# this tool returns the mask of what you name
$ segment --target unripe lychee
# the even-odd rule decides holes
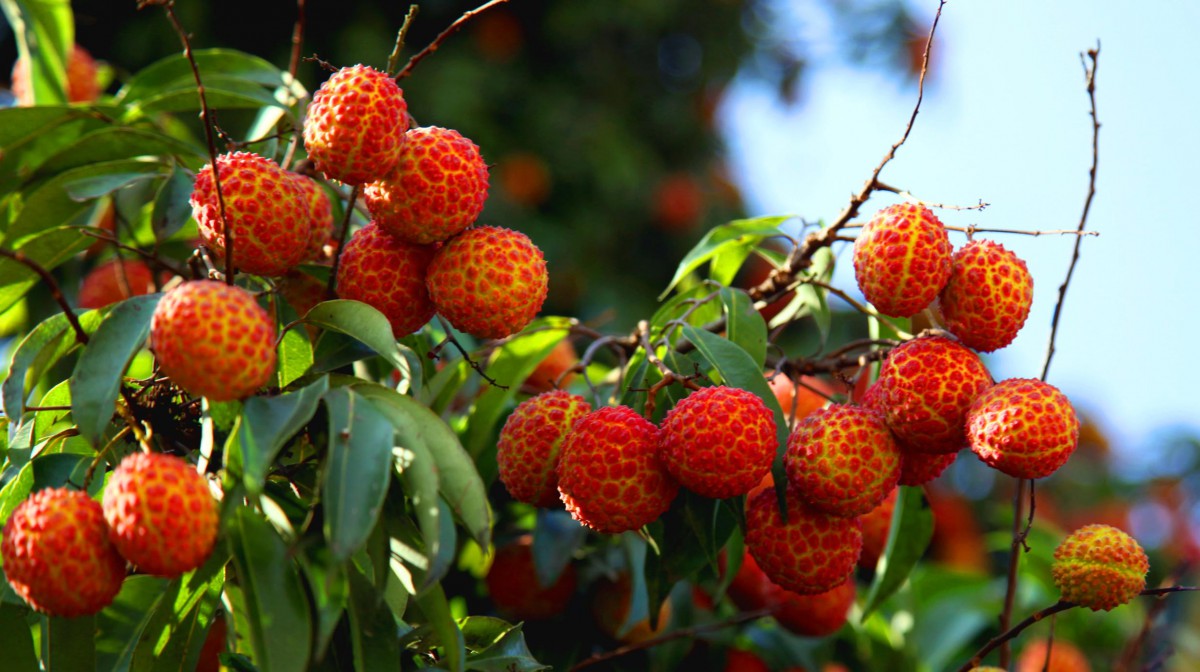
[[[1080,649],[1071,643],[1060,638],[1055,638],[1052,643],[1042,639],[1030,642],[1022,651],[1016,662],[1015,672],[1091,672],[1092,668],[1086,657]],[[1051,647],[1048,654],[1047,647]]]
[[[932,481],[941,475],[957,458],[958,452],[934,454],[922,453],[911,451],[904,451],[902,456],[899,484],[907,486],[920,486]]]
[[[1107,611],[1133,600],[1145,587],[1145,578],[1149,570],[1149,561],[1142,547],[1129,535],[1117,528],[1106,525],[1090,524],[1077,529],[1056,548],[1051,568],[1053,580],[1062,593],[1062,599],[1091,609]]]
[[[784,462],[789,481],[795,488],[796,493],[810,506],[828,514],[846,517],[860,516],[875,508],[896,486],[901,466],[901,452],[881,413],[861,406],[835,404],[818,410],[797,425],[789,437]]]
[[[186,460],[172,455],[140,452],[127,456],[112,473],[106,487],[103,500],[104,517],[109,527],[108,536],[119,553],[142,572],[165,577],[174,577],[201,566],[212,552],[216,539],[218,519],[217,503],[211,495],[205,478]]]
[[[781,626],[795,634],[806,637],[824,637],[839,631],[847,620],[847,615],[856,598],[856,584],[852,577],[847,579],[828,591],[809,595],[799,594],[779,588],[774,615]]]
[[[1049,476],[1066,462],[1077,447],[1080,423],[1067,397],[1055,387],[1036,379],[1009,379],[996,384],[979,395],[969,409],[966,419],[967,438],[973,452],[986,464],[1012,477],[1034,479]]]
[[[906,449],[926,453],[949,453],[958,451],[966,445],[964,429],[967,410],[978,395],[993,384],[993,380],[978,355],[960,344],[942,336],[915,338],[893,349],[882,366],[878,382],[880,389],[877,403],[885,413],[889,426]]]
[[[862,529],[863,543],[862,551],[857,564],[861,567],[874,569],[886,546],[899,489],[894,487],[881,503],[869,512],[860,517]]]
[[[304,143],[309,157],[326,176],[353,185],[366,183],[384,177],[399,161],[405,140],[405,131],[408,127],[407,106],[401,89],[391,77],[368,66],[357,65],[340,69],[320,86],[309,105],[303,128]]]
[[[857,282],[866,299],[883,314],[896,317],[909,317],[925,309],[938,295],[950,277],[952,249],[946,230],[940,220],[927,207],[912,203],[901,203],[881,209],[861,230],[854,243],[853,261]]]
[[[107,530],[101,506],[85,493],[61,488],[45,488],[34,493],[14,509],[3,530],[3,539],[0,549],[6,578],[13,590],[35,609],[52,616],[69,618],[97,613],[112,602],[120,588],[126,573],[126,563],[107,538]]]
[[[1033,297],[1033,279],[1024,261],[998,243],[988,240],[976,239],[968,242],[953,254],[950,278],[940,294],[940,308],[946,328],[957,336],[964,345],[979,351],[990,352],[1004,347],[1011,343],[1024,324],[1029,313]]]
[[[305,175],[297,173],[289,173],[307,205],[307,214],[309,226],[309,235],[306,249],[301,261],[322,261],[326,258],[325,248],[334,238],[334,221],[331,202],[326,192],[317,181]]]
[[[760,568],[777,585],[800,594],[815,594],[833,589],[849,577],[860,554],[862,543],[861,525],[858,518],[848,518],[824,514],[804,504],[794,486],[787,487],[787,524],[783,522],[775,491],[769,488],[760,490],[747,499],[745,515],[746,521],[745,544]]]
[[[568,433],[560,450],[558,472],[560,497],[575,520],[598,532],[613,534],[637,529],[654,521],[669,508],[678,491],[678,485],[659,459],[659,428],[626,406],[600,408],[582,416]]]
[[[455,328],[478,338],[502,338],[521,331],[537,314],[545,300],[548,288],[548,274],[543,254],[525,234],[496,226],[481,226],[467,230],[440,246],[429,267],[427,282],[430,297],[437,309]]]
[[[182,389],[195,396],[204,396],[213,401],[227,401],[247,397],[270,380],[276,364],[275,323],[251,293],[239,287],[212,280],[199,280],[183,283],[167,293],[158,304],[151,319],[150,345],[162,373]]]
[[[530,398],[519,404],[509,416],[499,435],[496,456],[500,479],[514,499],[543,507],[554,507],[560,503],[556,470],[563,439],[578,419],[592,410],[591,405],[582,397],[559,389]]]
[[[577,585],[577,573],[573,564],[567,564],[551,586],[542,586],[538,579],[532,549],[532,535],[526,535],[502,547],[498,548],[485,580],[489,594],[498,611],[516,620],[533,620],[546,619],[559,614],[566,609]]]
[[[770,469],[775,456],[777,443],[775,417],[759,397],[745,390],[723,386],[715,386],[695,391],[677,403],[666,415],[661,424],[661,457],[667,469],[681,485],[702,496],[721,499],[744,494],[757,484]]]
[[[488,168],[475,144],[454,130],[437,127],[423,127],[408,130],[400,159],[392,171],[382,178],[366,185],[363,191],[364,201],[375,222],[391,234],[411,242],[426,244],[446,240],[462,231],[475,222],[483,208],[488,192]]]
[[[68,103],[91,103],[99,97],[100,89],[97,78],[98,66],[89,52],[76,43],[67,54],[66,73],[66,91]],[[17,106],[32,106],[34,102],[34,94],[30,79],[30,69],[27,61],[19,58],[14,64],[11,76],[11,89],[17,100]]]
[[[388,318],[396,338],[401,338],[418,330],[434,316],[435,308],[430,298],[426,283],[427,274],[435,254],[434,246],[407,243],[386,233],[375,224],[371,223],[354,233],[342,251],[337,276],[337,292],[341,298],[361,301],[377,309]]]
[[[98,309],[135,296],[148,294],[155,291],[153,275],[149,267],[143,261],[114,259],[103,263],[90,271],[82,281],[78,297],[79,307],[87,309]]]
[[[217,168],[226,219],[233,236],[233,260],[236,268],[245,272],[267,276],[282,275],[305,257],[310,235],[308,204],[294,179],[271,159],[247,152],[234,152],[217,156]],[[190,200],[201,238],[219,257],[225,255],[226,233],[211,164],[205,165],[196,176],[193,193]]]

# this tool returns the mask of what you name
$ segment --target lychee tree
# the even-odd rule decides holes
[[[915,126],[920,96],[903,132],[841,214],[798,229],[787,216],[737,220],[710,228],[687,251],[651,315],[622,316],[634,329],[609,333],[571,316],[542,314],[552,264],[535,237],[479,218],[489,190],[488,147],[436,123],[402,87],[460,28],[504,1],[473,8],[401,63],[415,8],[398,29],[396,49],[373,66],[318,63],[330,73],[314,93],[288,69],[242,51],[198,47],[169,0],[143,1],[181,41],[182,52],[122,78],[114,94],[76,100],[97,75],[73,64],[73,18],[59,3],[29,1],[3,4],[20,42],[29,105],[0,110],[0,310],[36,302],[42,319],[10,342],[2,396],[0,494],[5,584],[0,603],[6,669],[468,670],[611,669],[968,669],[995,659],[1007,667],[1010,642],[1045,616],[1105,619],[1074,608],[1108,609],[1183,586],[1145,590],[1147,576],[1168,577],[1127,534],[1109,526],[1084,527],[1069,538],[1034,522],[1032,484],[1062,468],[1076,452],[1081,425],[1068,397],[1041,378],[994,381],[979,353],[1007,346],[1028,316],[1032,280],[1017,254],[976,235],[1023,232],[952,226],[911,194],[858,224],[867,201],[894,190],[879,179]],[[927,489],[966,449],[1016,482],[1014,502],[993,525],[1012,529],[1006,575],[962,575],[938,564],[929,549],[938,499]],[[863,303],[831,282],[835,257],[850,244]],[[1134,643],[1146,609],[1134,605],[1101,626]],[[756,260],[772,269],[757,284],[738,288],[739,271]],[[1091,51],[1088,88],[1094,107],[1096,51]],[[925,74],[937,19],[920,52]],[[948,232],[963,229],[969,240],[954,251]],[[853,311],[833,311],[830,297],[842,298]],[[1094,187],[1075,235],[1081,241]]]

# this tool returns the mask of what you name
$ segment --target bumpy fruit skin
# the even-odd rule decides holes
[[[773,414],[758,396],[745,390],[723,386],[714,386],[695,391],[676,404],[666,415],[661,424],[661,457],[668,470],[681,485],[702,496],[721,499],[744,494],[757,484],[770,469],[776,450],[776,427]]]
[[[803,595],[781,589],[779,591],[774,616],[781,626],[798,635],[806,637],[823,637],[831,635],[841,629],[847,620],[847,615],[856,598],[856,585],[852,577],[828,591],[810,595]]]
[[[542,586],[537,577],[532,550],[532,535],[526,535],[498,549],[485,580],[489,593],[497,610],[517,620],[538,620],[550,618],[564,612],[577,586],[577,572],[573,564],[567,564],[552,586]]]
[[[1050,475],[1065,463],[1077,447],[1080,423],[1067,397],[1055,387],[1036,379],[1008,379],[995,385],[979,395],[970,408],[966,420],[967,436],[971,449],[984,463],[1015,478],[1037,479]]]
[[[854,244],[853,261],[857,282],[866,299],[883,314],[896,317],[909,317],[925,309],[937,296],[950,277],[952,250],[947,233],[942,223],[929,209],[919,204],[904,203],[883,208],[863,227]]]
[[[548,273],[543,254],[525,234],[500,227],[480,226],[463,232],[439,248],[429,268],[427,283],[429,294],[438,311],[456,328],[478,338],[492,339],[505,337],[520,331],[536,316],[546,297],[548,289]]]
[[[340,298],[360,301],[369,304],[384,314],[391,324],[395,337],[399,338],[417,331],[433,317],[435,309],[426,286],[426,277],[435,254],[435,247],[408,243],[389,235],[372,222],[355,233],[342,251],[337,276],[337,291]]]
[[[858,562],[859,567],[874,569],[886,546],[899,489],[894,487],[880,504],[860,518],[862,528],[863,546]]]
[[[880,504],[895,487],[900,474],[901,452],[881,413],[859,406],[835,404],[817,411],[797,425],[789,437],[784,462],[789,481],[807,504],[822,512],[843,517],[856,517],[868,512]]]
[[[301,261],[306,254],[310,233],[308,205],[295,180],[271,159],[245,152],[235,152],[217,156],[217,170],[228,223],[233,233],[233,255],[236,268],[245,272],[267,276],[281,275]],[[219,256],[225,255],[226,237],[211,163],[205,165],[196,176],[193,193],[190,200],[201,238]]]
[[[946,328],[957,336],[964,345],[979,351],[990,352],[1009,345],[1023,326],[1030,311],[1033,297],[1033,280],[1025,262],[999,244],[988,240],[977,239],[968,242],[953,255],[951,275],[940,296],[940,308]]]
[[[299,317],[303,317],[316,305],[332,297],[328,294],[326,283],[316,277],[297,269],[293,269],[276,281],[276,286],[284,300],[291,306]]]
[[[795,487],[789,485],[786,496],[788,519],[785,526],[779,510],[775,491],[769,488],[760,490],[747,499],[745,545],[763,572],[777,585],[800,594],[810,595],[827,591],[839,585],[849,577],[860,554],[862,543],[861,525],[858,518],[845,518],[821,513],[803,504]]]
[[[208,397],[211,401],[228,401],[247,397],[269,381],[275,369],[276,357],[275,341],[276,331],[273,320],[247,290],[216,281],[200,280],[183,283],[166,294],[158,304],[151,319],[150,344],[162,372],[178,386],[192,395]]]
[[[155,291],[153,275],[149,267],[141,260],[123,260],[113,259],[101,264],[88,273],[82,281],[78,297],[79,307],[87,309],[98,309],[129,298],[133,296],[149,294]]]
[[[454,130],[437,127],[423,127],[408,130],[400,159],[393,170],[382,179],[366,185],[363,191],[364,201],[374,220],[391,234],[411,242],[426,244],[446,240],[462,231],[475,222],[482,210],[488,194],[488,168],[475,144]]]
[[[627,406],[601,408],[585,415],[577,421],[564,440],[557,469],[559,494],[567,509],[576,520],[597,532],[614,534],[637,529],[654,521],[667,510],[677,494],[679,486],[660,461],[658,450],[660,429]]]
[[[1149,561],[1142,547],[1128,534],[1112,526],[1094,524],[1081,527],[1066,538],[1055,551],[1051,569],[1053,580],[1062,593],[1062,599],[1087,607],[1095,611],[1107,611],[1133,600],[1145,587],[1145,578],[1149,568]]]
[[[938,477],[956,460],[958,453],[929,454],[907,451],[902,457],[899,484],[909,486],[920,486],[932,481]]]
[[[3,540],[0,546],[6,578],[13,590],[35,609],[52,616],[75,617],[97,613],[112,602],[119,590],[126,573],[126,563],[109,541],[101,506],[85,493],[61,488],[46,488],[36,492],[14,509],[3,530]]]
[[[499,435],[496,456],[500,479],[514,499],[542,507],[554,507],[560,503],[556,471],[563,440],[578,419],[591,411],[592,407],[583,397],[556,389],[528,399],[519,404],[509,416]]]
[[[305,147],[309,157],[326,176],[353,185],[371,182],[388,174],[400,159],[408,124],[407,105],[400,87],[387,74],[361,64],[340,69],[320,86],[308,108],[303,129]]]
[[[185,459],[161,453],[135,453],[125,457],[111,475],[103,497],[103,512],[109,528],[108,537],[120,554],[142,572],[165,577],[175,577],[202,565],[212,552],[216,540],[218,520],[217,504],[210,493],[205,479]]]
[[[926,453],[955,453],[966,445],[964,426],[967,410],[976,398],[994,382],[978,355],[960,344],[941,336],[914,338],[895,348],[882,366],[878,382],[880,388],[877,404],[884,410],[889,426],[907,450]]]
[[[1022,651],[1016,662],[1015,672],[1091,672],[1092,668],[1086,657],[1080,649],[1071,643],[1057,637],[1053,642],[1049,657],[1049,664],[1047,665],[1047,651],[1048,641],[1043,639],[1030,642]]]
[[[87,50],[76,44],[67,55],[66,72],[66,90],[68,102],[75,103],[91,103],[99,97],[100,91],[97,79],[98,69],[96,62]],[[12,72],[11,88],[19,106],[34,106],[34,95],[30,80],[29,65],[22,59],[18,59],[14,64]]]
[[[309,237],[302,261],[320,261],[325,259],[325,246],[334,239],[334,221],[331,202],[325,190],[312,178],[298,173],[289,173],[290,176],[299,190],[307,206],[306,212],[309,225]]]

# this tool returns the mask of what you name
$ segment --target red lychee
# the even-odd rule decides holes
[[[454,130],[438,127],[423,127],[408,130],[400,160],[386,176],[365,186],[363,193],[365,203],[376,223],[391,234],[410,242],[425,244],[447,240],[475,222],[482,210],[488,194],[488,168],[475,144]]]
[[[832,404],[813,413],[796,426],[789,437],[784,460],[789,481],[807,504],[825,513],[846,517],[860,516],[875,508],[895,487],[900,474],[901,456],[900,449],[880,412],[859,406]]]
[[[435,246],[407,243],[386,233],[375,224],[371,223],[354,233],[342,252],[337,275],[337,293],[343,299],[358,300],[374,307],[388,318],[396,338],[401,338],[418,330],[434,316],[435,308],[427,290],[426,280],[428,271],[435,254]]]
[[[1107,611],[1133,600],[1145,587],[1145,578],[1149,570],[1149,561],[1142,547],[1129,535],[1113,526],[1092,524],[1081,527],[1066,538],[1055,550],[1051,570],[1054,582],[1062,594],[1062,599],[1096,610]]]
[[[901,203],[881,209],[861,230],[854,244],[853,261],[857,282],[866,299],[883,314],[896,317],[909,317],[925,309],[937,296],[950,277],[952,249],[946,230],[940,220],[927,208],[919,204]]]
[[[79,307],[87,309],[98,309],[135,296],[148,294],[155,291],[153,275],[150,269],[143,261],[113,259],[99,265],[88,273],[82,281],[78,297]]]
[[[659,459],[659,428],[626,406],[600,408],[582,416],[568,433],[560,450],[558,472],[560,497],[575,520],[598,532],[613,534],[637,529],[654,521],[669,508],[678,491],[678,485]]]
[[[726,651],[726,661],[722,672],[770,672],[770,668],[766,662],[756,654],[751,651],[731,648]]]
[[[942,474],[957,458],[958,452],[935,454],[922,453],[911,451],[904,451],[901,463],[901,468],[899,484],[907,486],[919,486],[934,480]]]
[[[210,493],[207,482],[190,463],[178,457],[161,453],[133,453],[125,458],[113,472],[106,487],[103,502],[104,517],[109,527],[108,536],[120,554],[142,572],[167,577],[174,577],[201,566],[212,552],[216,539],[218,519],[217,504]]]
[[[861,517],[860,521],[862,526],[863,544],[862,550],[858,563],[860,567],[874,569],[886,546],[899,489],[895,487],[879,505]]]
[[[745,611],[755,611],[766,608],[774,608],[777,591],[782,590],[771,581],[761,569],[748,551],[744,550],[741,565],[731,580],[727,590],[728,596],[739,609]],[[718,565],[723,575],[726,570],[725,554],[718,555]]]
[[[744,494],[757,484],[770,469],[775,456],[777,443],[775,417],[759,397],[745,390],[716,385],[695,391],[677,403],[666,415],[661,424],[661,457],[668,470],[681,485],[702,496],[721,499]]]
[[[34,493],[14,509],[3,530],[3,540],[0,547],[5,575],[13,590],[35,609],[51,616],[71,618],[97,613],[112,602],[119,591],[126,573],[126,563],[107,538],[107,530],[101,506],[85,493],[61,488],[45,488]]]
[[[310,233],[308,203],[294,179],[271,159],[245,152],[236,152],[217,156],[217,168],[227,223],[233,234],[234,267],[245,272],[268,276],[281,275],[301,261],[306,254]],[[197,174],[190,202],[202,239],[219,257],[225,254],[226,234],[210,162]]]
[[[699,226],[705,208],[705,193],[695,177],[685,173],[673,173],[664,177],[654,189],[653,200],[655,221],[663,231],[675,234],[682,234],[690,232]]]
[[[456,328],[478,338],[502,338],[521,331],[538,313],[547,295],[548,279],[546,264],[542,253],[525,234],[500,227],[482,226],[469,229],[448,241],[439,249],[430,264],[427,279],[429,294],[437,310]]]
[[[332,298],[328,293],[326,283],[318,278],[297,269],[293,269],[275,282],[280,295],[295,311],[298,317],[303,317],[314,307],[319,303]]]
[[[1033,297],[1033,280],[1025,262],[999,244],[988,240],[977,239],[968,242],[953,255],[951,276],[940,294],[940,308],[946,328],[957,336],[964,345],[979,351],[990,352],[1004,347],[1011,343],[1024,324],[1029,313]]]
[[[1036,379],[1009,379],[996,384],[979,395],[971,406],[966,418],[967,439],[973,452],[986,464],[1012,477],[1033,479],[1049,476],[1066,462],[1077,447],[1080,425],[1074,410],[1066,396],[1055,387]]]
[[[577,585],[577,573],[573,564],[567,564],[554,583],[545,587],[539,582],[534,562],[531,535],[525,535],[497,550],[485,580],[489,594],[498,611],[516,620],[537,620],[550,618],[561,613],[566,609]]]
[[[320,86],[309,105],[303,127],[304,143],[309,157],[326,176],[353,185],[363,184],[384,177],[400,160],[408,124],[407,106],[401,89],[391,77],[368,66],[357,65],[340,69]]]
[[[328,195],[318,182],[307,176],[297,173],[290,174],[308,207],[307,212],[309,227],[309,237],[302,261],[322,261],[326,258],[325,248],[334,238],[334,221],[331,202]]]
[[[967,410],[978,395],[993,384],[993,380],[977,354],[956,342],[940,336],[915,338],[895,348],[882,366],[878,382],[880,388],[877,402],[886,415],[888,424],[907,450],[928,453],[954,453],[967,445],[964,429]]]
[[[800,377],[798,383],[785,375],[768,373],[769,385],[789,423],[798,422],[826,405],[835,393],[832,385],[821,379],[806,375]]]
[[[809,595],[799,594],[779,588],[774,615],[781,626],[795,634],[806,637],[823,637],[831,635],[841,629],[847,620],[847,615],[856,598],[856,584],[852,577],[828,591]]]
[[[247,397],[270,380],[276,364],[276,331],[274,321],[247,290],[217,281],[200,280],[183,283],[167,293],[157,305],[151,320],[150,345],[162,372],[182,389],[195,396],[204,396],[213,401],[227,401]]]
[[[543,507],[554,507],[560,503],[556,470],[563,439],[578,419],[591,411],[591,406],[583,397],[560,390],[553,390],[528,399],[518,405],[509,416],[499,435],[496,456],[500,479],[514,499]]]
[[[848,518],[824,514],[804,504],[794,486],[787,487],[787,523],[783,523],[775,491],[769,488],[760,490],[748,498],[745,511],[746,525],[745,541],[747,548],[765,574],[777,585],[800,594],[815,594],[833,589],[849,577],[860,554],[862,543],[861,525],[858,518]]]
[[[67,54],[66,73],[66,91],[68,103],[91,103],[99,97],[100,89],[97,78],[98,72],[97,64],[87,49],[75,44]],[[14,64],[11,77],[11,88],[19,106],[34,106],[34,94],[30,79],[29,64],[23,59],[19,58]]]

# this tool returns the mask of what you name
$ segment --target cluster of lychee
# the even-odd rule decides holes
[[[207,482],[185,459],[159,453],[135,453],[125,458],[111,475],[100,504],[82,491],[49,487],[36,492],[14,509],[4,527],[0,548],[5,576],[12,588],[34,609],[52,616],[73,617],[94,614],[113,602],[131,565],[139,572],[171,578],[200,567],[212,553],[217,535],[218,519],[217,504],[210,493]]]

